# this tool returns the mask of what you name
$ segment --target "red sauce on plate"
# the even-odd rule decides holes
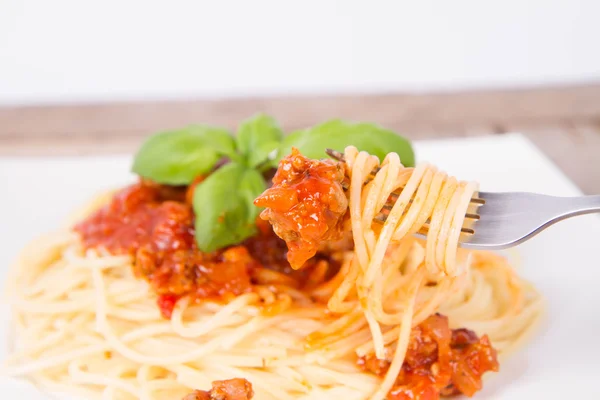
[[[203,179],[199,178],[188,188],[175,188],[144,181],[123,189],[114,195],[111,202],[74,227],[80,235],[85,248],[101,248],[112,254],[130,254],[134,260],[134,271],[137,277],[147,280],[158,295],[158,305],[164,317],[170,318],[174,306],[180,297],[188,296],[197,301],[208,298],[226,300],[252,290],[253,276],[257,276],[264,269],[279,272],[286,283],[296,288],[302,288],[310,280],[312,267],[302,271],[294,271],[286,259],[287,250],[284,242],[274,234],[268,223],[260,221],[258,234],[237,246],[233,246],[211,253],[204,253],[198,249],[194,236],[194,214],[190,204],[193,188]],[[325,255],[319,255],[310,263],[314,268],[319,261],[325,260],[334,272],[340,267]]]
[[[443,396],[448,396],[462,394],[471,396],[482,388],[482,375],[488,371],[498,371],[499,367],[496,351],[491,345],[486,335],[479,339],[474,332],[464,329],[450,330],[446,316],[435,314],[414,328],[411,333],[411,337],[403,366],[394,386],[389,394],[388,400],[436,400]],[[368,371],[380,376],[385,375],[391,363],[389,359],[379,360],[374,355],[359,358],[358,363],[363,370]]]
[[[253,389],[251,383],[245,379],[241,378],[228,379],[230,380],[216,381],[212,382],[212,387],[210,391],[197,390],[184,397],[183,400],[251,400],[254,395]]]
[[[223,298],[248,292],[251,288],[250,271],[257,264],[244,246],[235,246],[220,252],[206,254],[199,251],[196,245],[193,226],[194,216],[189,204],[168,197],[177,197],[172,193],[165,195],[165,189],[158,186],[140,182],[123,190],[116,194],[110,203],[76,226],[75,230],[80,234],[86,247],[103,248],[113,254],[131,254],[134,258],[134,271],[137,276],[147,280],[159,296],[158,303],[163,315],[169,317],[177,299],[184,295],[190,295],[196,298]]]

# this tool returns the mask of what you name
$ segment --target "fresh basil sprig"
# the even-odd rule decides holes
[[[414,166],[414,153],[409,141],[391,131],[374,124],[345,122],[340,120],[332,120],[311,128],[297,131],[284,138],[283,132],[274,118],[262,114],[258,114],[240,123],[236,139],[226,129],[197,125],[177,130],[159,133],[149,138],[141,147],[135,157],[132,171],[143,177],[162,184],[175,185],[188,185],[198,176],[209,174],[207,178],[196,186],[193,199],[196,240],[201,251],[211,252],[240,242],[256,233],[255,221],[260,211],[253,203],[254,199],[263,192],[267,185],[261,171],[273,167],[295,147],[309,158],[323,158],[328,147],[342,152],[346,146],[353,145],[382,159],[390,152],[397,152],[405,166]],[[225,156],[230,162],[213,171],[218,161]]]
[[[261,209],[254,206],[253,201],[267,188],[263,177],[258,171],[238,163],[233,162],[221,167],[195,188],[193,202],[196,218],[195,222],[196,240],[201,250],[209,252],[238,243],[256,233],[255,221]]]
[[[198,176],[209,172],[223,155],[234,159],[239,157],[235,150],[235,141],[229,132],[223,129],[199,125],[176,130],[158,133],[146,140],[138,151],[134,159],[133,172],[141,176],[162,184],[177,185],[185,185],[190,183]]]
[[[274,118],[263,114],[259,114],[241,123],[239,129],[236,141],[238,149],[241,153],[246,155],[246,164],[250,167],[255,167],[267,160],[270,154],[279,147],[283,138],[283,132]]]
[[[345,147],[352,145],[377,157],[382,161],[388,153],[394,152],[399,155],[402,163],[405,167],[413,167],[415,162],[414,152],[409,141],[396,133],[371,123],[353,123],[340,120],[332,120],[310,128],[297,131],[292,133],[283,140],[280,150],[280,158],[290,153],[292,147],[297,147],[306,157],[318,159],[326,157],[325,150],[329,148],[343,152]]]

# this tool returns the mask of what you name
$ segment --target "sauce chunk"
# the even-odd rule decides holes
[[[245,379],[240,378],[228,379],[230,380],[216,381],[212,382],[212,387],[210,391],[197,390],[187,395],[183,400],[251,400],[254,395],[253,389],[251,383]]]
[[[297,269],[303,266],[305,262],[316,254],[322,242],[340,239],[342,232],[343,218],[348,208],[348,201],[341,184],[345,180],[343,164],[328,160],[313,160],[307,158],[294,148],[291,154],[282,160],[273,179],[273,185],[254,201],[255,205],[266,208],[261,214],[261,218],[270,222],[276,234],[286,241],[289,250],[287,258],[293,268]]]
[[[479,339],[474,332],[464,329],[450,330],[446,316],[435,314],[414,328],[411,333],[411,337],[403,366],[394,386],[389,394],[388,400],[437,400],[442,396],[449,396],[461,394],[472,396],[482,388],[482,375],[488,371],[498,371],[499,367],[496,351],[491,345],[486,335]],[[360,357],[358,363],[363,370],[368,371],[380,376],[385,375],[391,363],[389,359],[379,360],[374,356]]]

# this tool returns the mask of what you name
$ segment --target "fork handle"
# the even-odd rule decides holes
[[[563,198],[564,206],[564,210],[565,210],[559,218],[562,219],[585,214],[596,213],[600,213],[600,195],[591,195],[589,196],[584,196],[567,198]]]

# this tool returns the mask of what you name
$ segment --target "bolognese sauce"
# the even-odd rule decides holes
[[[206,298],[227,300],[252,290],[253,282],[260,281],[264,270],[276,272],[276,278],[297,289],[302,289],[315,276],[311,272],[325,265],[326,273],[322,278],[328,277],[340,267],[325,254],[318,254],[307,268],[299,272],[292,269],[286,259],[286,243],[276,236],[268,223],[260,220],[258,233],[241,244],[210,253],[199,251],[195,240],[194,215],[190,202],[193,187],[203,179],[199,178],[189,188],[181,187],[177,188],[160,185],[144,180],[120,191],[113,196],[111,202],[74,227],[86,248],[101,248],[112,254],[127,254],[133,256],[135,275],[148,281],[159,297],[157,301],[163,317],[169,318],[178,299],[184,295],[198,301]]]
[[[212,382],[212,387],[210,391],[196,390],[183,398],[183,400],[251,400],[254,395],[253,389],[251,383],[245,379],[241,378],[234,378],[226,380]]]
[[[270,222],[276,234],[286,241],[289,250],[288,260],[293,268],[297,269],[303,266],[306,261],[315,255],[322,242],[341,239],[343,226],[342,219],[348,208],[348,202],[342,186],[345,177],[343,164],[328,160],[313,160],[303,156],[295,147],[290,154],[282,160],[272,181],[273,185],[254,201],[256,206],[266,208],[261,214],[261,218]]]
[[[496,351],[491,345],[486,335],[479,339],[474,332],[464,329],[450,330],[447,317],[437,314],[431,316],[412,330],[409,344],[401,371],[397,378],[394,386],[389,394],[388,400],[436,400],[443,396],[449,396],[461,394],[471,396],[482,388],[482,375],[489,371],[498,371],[499,367]],[[380,360],[374,356],[360,357],[357,364],[364,370],[382,376],[386,373],[392,361],[386,359]]]
[[[245,247],[240,246],[232,247],[221,252],[205,254],[198,250],[195,242],[193,225],[194,217],[191,206],[177,199],[165,198],[165,190],[158,186],[143,182],[127,188],[116,194],[111,202],[84,221],[76,226],[75,230],[80,234],[86,247],[101,247],[114,254],[131,254],[134,258],[134,271],[136,276],[146,279],[159,296],[158,301],[162,314],[168,319],[178,298],[184,294],[199,298],[236,296],[251,290],[250,273],[255,263]]]

